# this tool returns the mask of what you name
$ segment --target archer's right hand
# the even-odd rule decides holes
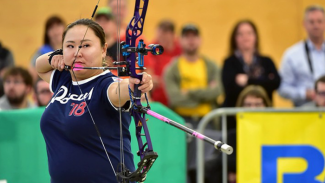
[[[65,66],[64,62],[63,55],[54,55],[51,60],[51,66],[52,68],[60,71],[64,70],[64,66]]]

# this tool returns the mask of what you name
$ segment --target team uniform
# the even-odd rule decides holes
[[[115,172],[120,161],[120,122],[119,112],[111,103],[108,97],[107,91],[111,84],[117,79],[110,71],[106,71],[100,74],[78,82],[82,91],[81,94],[76,82],[72,81],[71,74],[67,71],[60,72],[54,69],[50,82],[50,87],[54,94],[43,114],[41,120],[41,129],[46,143],[49,167],[49,171],[51,178],[51,183],[70,183],[74,182],[83,183],[108,183],[117,182],[111,166],[107,158],[102,145],[100,141],[85,102],[86,101],[94,120],[97,125],[108,153],[113,165]],[[130,171],[134,171],[133,156],[130,143],[131,139],[129,129],[131,118],[129,113],[122,112],[122,123],[125,165]]]

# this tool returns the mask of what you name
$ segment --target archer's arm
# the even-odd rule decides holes
[[[49,83],[51,78],[51,75],[54,69],[58,69],[58,70],[62,71],[64,67],[64,63],[63,56],[61,55],[57,55],[53,56],[50,66],[49,61],[48,62],[49,56],[47,56],[51,53],[46,53],[37,58],[36,63],[36,70],[39,76],[45,81]]]
[[[118,87],[118,82],[115,82],[110,85],[107,92],[110,99],[110,100],[115,107],[120,107],[124,106],[125,103],[130,100],[129,90],[128,86],[130,86],[130,88],[133,92],[134,90],[134,84],[140,84],[142,85],[137,88],[143,93],[149,92],[152,88],[153,87],[152,78],[150,75],[144,72],[143,75],[143,77],[141,82],[141,84],[139,79],[129,77],[131,78],[123,80],[120,83],[120,90]]]

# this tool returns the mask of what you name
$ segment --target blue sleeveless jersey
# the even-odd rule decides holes
[[[91,119],[90,112],[98,127],[112,163],[116,172],[120,159],[120,124],[119,111],[111,104],[107,94],[108,87],[116,80],[115,76],[107,70],[99,75],[78,82],[83,93],[81,93],[76,83],[72,81],[71,74],[67,71],[53,71],[50,86],[54,93],[53,97],[43,113],[41,120],[41,129],[46,143],[48,158],[49,170],[51,178],[51,183],[113,183],[117,181],[99,138],[93,123]],[[130,143],[131,139],[129,129],[131,118],[129,113],[122,112],[124,155],[126,165],[129,170],[134,171],[133,157]],[[90,110],[86,107],[85,100]]]

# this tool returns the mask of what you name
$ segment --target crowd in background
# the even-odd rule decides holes
[[[233,28],[229,42],[229,53],[222,66],[218,67],[214,61],[199,52],[202,42],[200,28],[194,24],[183,25],[180,33],[175,32],[175,26],[172,20],[162,20],[158,23],[154,40],[148,42],[144,36],[140,37],[148,44],[161,44],[164,48],[164,52],[161,56],[148,55],[145,59],[146,71],[154,77],[154,88],[150,94],[150,100],[161,103],[170,108],[185,119],[187,125],[196,129],[200,120],[210,111],[219,107],[242,107],[257,108],[272,107],[274,91],[278,91],[281,96],[291,100],[296,107],[310,108],[325,107],[325,44],[324,40],[325,22],[325,13],[322,7],[315,5],[308,7],[304,13],[304,27],[307,34],[306,39],[299,42],[284,51],[281,67],[278,71],[271,57],[267,56],[259,51],[260,39],[257,27],[251,20],[241,20]],[[37,106],[46,106],[51,99],[53,94],[48,83],[38,78],[35,69],[35,61],[38,56],[53,51],[62,47],[62,34],[66,26],[65,21],[57,15],[48,18],[45,24],[44,42],[31,56],[30,67],[26,69],[15,65],[14,57],[10,50],[0,45],[0,110],[6,110],[28,108],[33,108]],[[114,61],[123,60],[123,56],[118,53],[119,42],[125,40],[125,34],[117,35],[118,29],[124,33],[127,25],[116,21],[117,15],[123,20],[126,13],[126,1],[120,1],[121,11],[116,11],[116,1],[108,1],[108,7],[99,8],[94,19],[104,30],[108,46],[106,59],[110,67]],[[236,146],[236,125],[235,118],[228,117],[228,140],[230,145]],[[228,160],[229,182],[236,182],[236,152]],[[217,118],[215,122],[210,124],[209,128],[216,130],[221,130]],[[195,182],[195,176],[189,173],[189,182]],[[217,165],[211,169],[221,172],[221,168]],[[207,181],[213,182],[211,177]]]

